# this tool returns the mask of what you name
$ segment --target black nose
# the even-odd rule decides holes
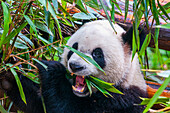
[[[83,68],[83,67],[74,63],[69,63],[69,65],[73,72],[81,71]]]

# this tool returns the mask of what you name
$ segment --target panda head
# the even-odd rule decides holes
[[[141,76],[140,70],[138,62],[137,57],[134,58],[133,62],[131,62],[131,47],[130,42],[132,41],[127,38],[131,38],[133,37],[128,37],[129,33],[124,31],[119,25],[115,24],[113,24],[114,27],[117,32],[117,35],[114,31],[110,24],[107,20],[98,20],[91,22],[87,23],[83,26],[75,33],[73,34],[69,40],[68,39],[67,45],[81,52],[95,60],[101,68],[105,71],[106,75],[98,69],[93,65],[89,63],[88,63],[75,53],[66,48],[64,50],[62,62],[69,71],[77,76],[75,80],[75,85],[73,89],[74,94],[81,97],[86,96],[89,94],[88,90],[80,91],[83,89],[88,87],[85,84],[84,77],[91,75],[99,78],[107,82],[111,82],[117,84],[115,85],[120,85],[126,88],[130,87],[130,85],[137,85],[142,84],[140,85],[144,85],[143,78],[139,77],[134,77],[130,74],[137,74],[134,76]],[[134,83],[133,79],[139,79],[139,78],[143,79],[138,84]],[[96,92],[95,88],[93,91]]]

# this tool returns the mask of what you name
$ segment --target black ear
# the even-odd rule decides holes
[[[122,35],[122,37],[124,44],[127,43],[130,45],[131,50],[132,50],[132,46],[133,34],[133,26],[127,30],[127,32]],[[140,44],[140,50],[145,39],[146,35],[145,31],[139,27],[138,30],[139,30]]]

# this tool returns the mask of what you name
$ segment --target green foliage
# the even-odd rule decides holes
[[[96,77],[90,76],[86,78],[85,78],[90,94],[91,95],[92,94],[91,87],[95,87],[96,88],[100,91],[107,97],[107,95],[108,95],[114,98],[109,92],[117,93],[120,94],[124,94],[118,90],[113,86],[115,84],[113,83],[109,83],[102,80]]]
[[[166,78],[164,82],[158,90],[150,100],[147,105],[147,106],[143,112],[144,113],[146,113],[154,104],[157,100],[159,96],[170,82],[170,75],[167,79]],[[169,100],[168,99],[168,101],[169,101]]]

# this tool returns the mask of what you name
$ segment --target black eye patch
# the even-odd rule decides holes
[[[78,47],[78,42],[75,42],[72,46],[72,48],[76,49],[77,51]],[[68,61],[73,53],[72,51],[69,51],[67,57],[67,59]]]
[[[104,56],[103,52],[101,48],[97,48],[93,50],[92,55],[93,58],[98,64],[101,68],[104,68],[106,64],[105,63]]]

